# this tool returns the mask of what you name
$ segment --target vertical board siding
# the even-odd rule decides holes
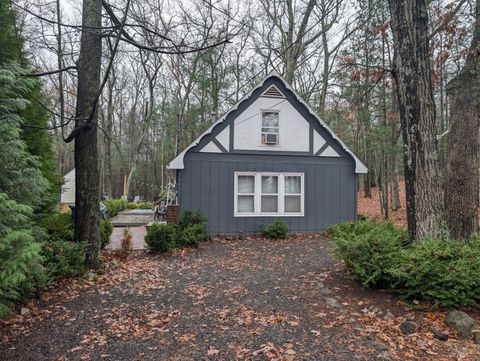
[[[271,156],[234,156],[226,154],[208,154],[190,153],[185,160],[185,169],[181,171],[181,212],[187,209],[199,210],[208,217],[209,229],[212,234],[225,233],[258,232],[263,224],[271,222],[273,217],[234,217],[234,173],[238,171],[277,172],[287,172],[304,173],[304,217],[281,217],[289,227],[290,231],[312,231],[325,230],[329,225],[344,221],[353,220],[356,215],[356,202],[357,176],[354,171],[355,165],[351,159],[343,158],[327,159],[318,157],[312,161],[312,157],[284,156],[279,160]]]

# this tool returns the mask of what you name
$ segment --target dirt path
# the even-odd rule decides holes
[[[260,240],[218,241],[203,243],[199,249],[182,250],[172,255],[149,255],[141,252],[126,264],[118,265],[110,261],[104,275],[71,282],[47,292],[38,306],[25,316],[18,316],[0,324],[0,360],[7,360],[304,360],[407,359],[454,359],[458,358],[475,359],[471,354],[480,350],[472,344],[450,339],[446,342],[436,340],[427,332],[431,324],[442,325],[442,314],[413,314],[394,296],[385,292],[365,290],[349,278],[343,266],[329,255],[329,241],[317,238],[308,238],[278,241]],[[404,335],[397,326],[407,318],[416,318],[421,330],[415,335]],[[386,312],[391,312],[393,317],[384,319]]]

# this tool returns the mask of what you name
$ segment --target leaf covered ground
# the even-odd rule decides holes
[[[276,241],[262,239],[216,240],[202,244],[198,249],[181,250],[171,255],[151,255],[140,250],[126,263],[120,264],[107,257],[105,274],[68,281],[47,291],[36,302],[29,304],[31,312],[2,321],[0,325],[0,360],[352,360],[391,359],[480,360],[480,347],[469,341],[460,341],[451,334],[448,341],[439,341],[432,336],[431,327],[449,332],[444,323],[445,314],[413,311],[388,292],[366,290],[350,278],[343,264],[330,257],[330,242],[319,236],[308,235]],[[398,325],[407,319],[414,319],[420,329],[412,335],[403,334]]]

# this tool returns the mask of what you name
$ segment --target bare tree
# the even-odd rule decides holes
[[[436,136],[436,119],[429,54],[429,44],[427,0],[407,0],[401,1],[389,0],[392,28],[396,58],[394,73],[396,77],[399,109],[403,139],[404,169],[407,203],[407,218],[410,239],[422,239],[428,237],[438,237],[445,233],[446,229],[444,218],[443,198],[440,186],[440,174],[438,168],[438,154]]]
[[[447,88],[450,98],[451,106],[450,129],[448,135],[448,145],[445,187],[445,201],[448,226],[452,236],[461,239],[465,239],[478,230],[479,182],[478,162],[480,146],[479,142],[480,118],[480,1],[476,0],[476,20],[470,47],[463,67],[460,73],[451,80]]]

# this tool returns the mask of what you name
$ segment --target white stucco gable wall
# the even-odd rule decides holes
[[[291,104],[286,98],[277,98],[259,97],[243,112],[234,121],[234,129],[233,148],[237,150],[276,151],[309,152],[309,131],[310,127],[308,122]],[[279,142],[275,145],[262,144],[261,138],[262,128],[262,111],[275,111],[279,112]]]

